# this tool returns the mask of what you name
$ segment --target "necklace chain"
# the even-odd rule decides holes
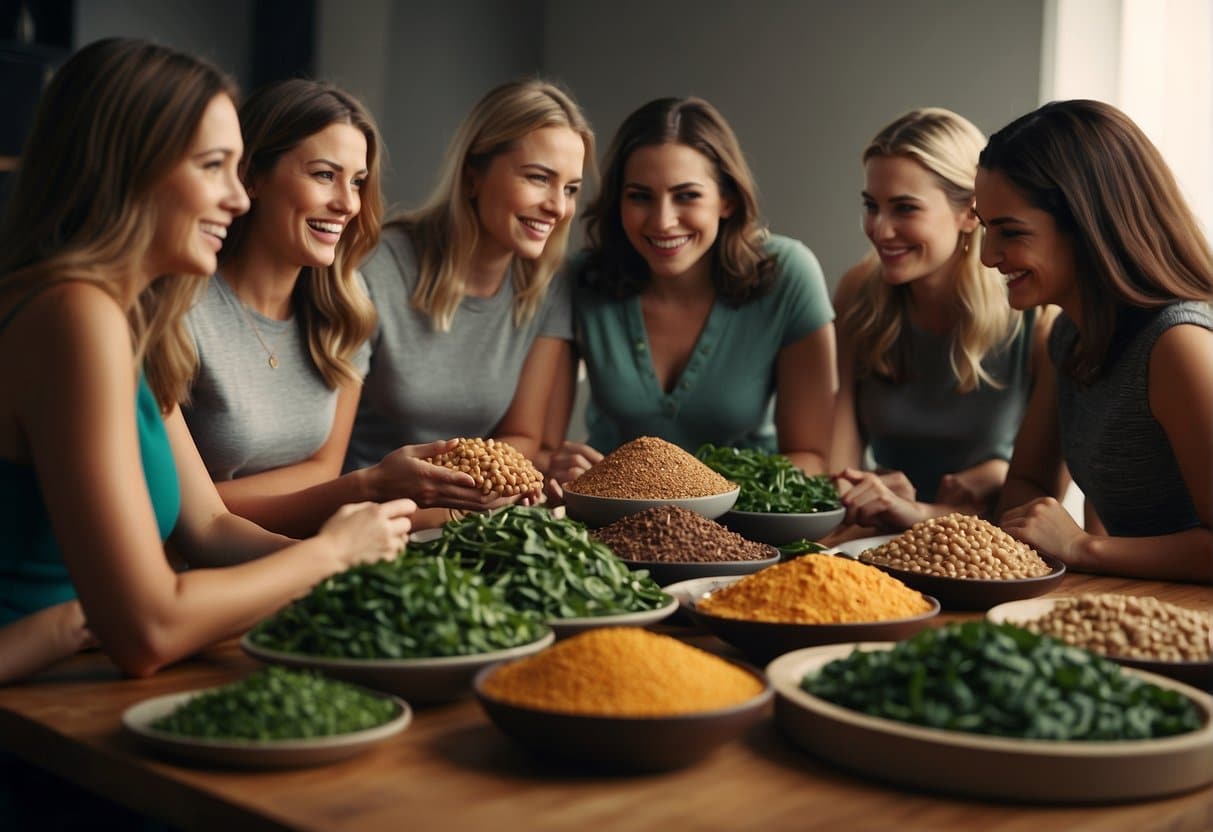
[[[246,322],[260,344],[265,351],[268,357],[267,363],[271,369],[276,369],[279,365],[279,360],[275,349],[265,341],[255,324],[246,306],[241,299],[237,296],[236,301]]]

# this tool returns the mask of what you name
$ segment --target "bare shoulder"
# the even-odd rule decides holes
[[[872,273],[873,264],[870,259],[866,258],[846,271],[840,279],[836,288],[834,298],[834,305],[836,313],[840,315],[854,303],[858,297],[862,288]]]
[[[1183,378],[1186,383],[1194,383],[1201,380],[1206,381],[1213,375],[1213,330],[1194,324],[1179,324],[1166,329],[1157,340],[1150,354],[1150,369],[1151,387],[1155,378]]]

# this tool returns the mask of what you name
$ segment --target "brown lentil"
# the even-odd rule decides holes
[[[911,617],[928,612],[932,606],[921,593],[915,591],[878,569],[847,558],[822,554],[805,556],[761,570],[715,592],[696,604],[698,610],[721,617],[779,623],[820,624],[884,621]]]
[[[491,697],[512,704],[549,711],[602,716],[660,716],[716,710],[739,704],[760,694],[765,686],[752,674],[718,657],[673,639],[638,628],[605,628],[592,630],[567,639],[531,657],[505,664],[484,680],[484,691]]]
[[[721,494],[736,489],[735,485],[677,446],[656,437],[640,437],[617,448],[564,488],[581,495],[631,499],[683,499]]]
[[[1164,661],[1206,661],[1210,659],[1213,634],[1213,615],[1161,601],[1155,598],[1112,594],[1086,594],[1057,599],[1048,613],[1021,624],[1025,628],[1107,656]]]
[[[457,438],[454,448],[425,460],[436,465],[467,473],[472,476],[476,488],[486,495],[495,494],[503,496],[528,495],[538,496],[542,492],[543,476],[524,455],[508,443],[493,439],[469,438]]]
[[[591,536],[607,544],[618,557],[635,561],[658,562],[725,562],[770,559],[778,556],[778,550],[768,545],[751,541],[696,513],[678,506],[667,505],[649,508],[591,532]]]
[[[944,516],[920,521],[897,537],[880,546],[861,553],[860,560],[907,571],[959,579],[1004,580],[1045,576],[1052,571],[1050,566],[1031,548],[985,520],[971,515],[954,513]]]

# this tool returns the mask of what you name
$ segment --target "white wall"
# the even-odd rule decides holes
[[[988,133],[1036,106],[1041,74],[1042,0],[847,0],[613,0],[556,0],[547,4],[544,70],[569,85],[591,118],[603,148],[624,116],[651,98],[695,94],[711,100],[734,125],[759,182],[762,207],[773,230],[801,239],[817,253],[831,283],[865,252],[866,242],[859,230],[860,150],[873,133],[894,117],[915,106],[944,106],[962,113]]]

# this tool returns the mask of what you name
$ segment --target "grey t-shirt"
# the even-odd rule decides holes
[[[572,338],[570,296],[564,275],[555,278],[535,315],[520,328],[513,323],[514,290],[508,275],[494,297],[463,297],[448,332],[435,331],[427,315],[412,306],[411,299],[418,281],[418,269],[412,244],[403,228],[385,228],[378,248],[361,268],[380,320],[371,340],[371,357],[345,466],[347,471],[372,465],[400,445],[424,443],[448,437],[490,436],[511,405],[524,361],[536,337]]]
[[[186,319],[199,356],[199,369],[190,391],[190,402],[182,407],[184,418],[213,481],[225,481],[297,463],[313,455],[328,438],[332,428],[338,392],[328,388],[310,356],[305,333],[294,317],[281,321],[268,318],[246,308],[247,320],[239,299],[219,274],[213,277]],[[278,367],[270,368],[266,349],[253,331],[253,327],[278,358]],[[353,362],[360,373],[365,372],[367,348],[365,344]]]

